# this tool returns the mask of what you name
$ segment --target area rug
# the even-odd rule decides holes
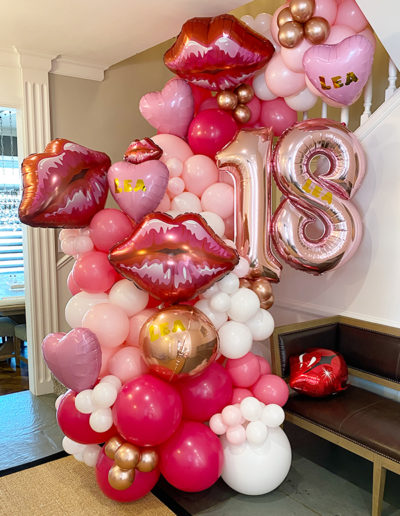
[[[97,486],[93,469],[76,461],[73,457],[69,456],[1,477],[0,482],[0,514],[11,516],[42,516],[46,514],[53,516],[69,516],[86,515],[91,516],[116,515],[121,516],[126,514],[138,516],[170,516],[175,514],[151,493],[137,501],[125,504],[115,502],[105,497]]]

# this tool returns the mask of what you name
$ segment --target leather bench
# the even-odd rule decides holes
[[[313,398],[292,392],[284,408],[287,420],[311,432],[367,459],[373,463],[373,479],[372,516],[378,516],[381,512],[386,470],[400,474],[400,403],[355,385],[350,385],[348,389],[331,397],[321,398]],[[373,388],[377,386],[387,387],[400,391],[400,329],[337,316],[284,326],[276,328],[271,338],[272,366],[274,373],[288,379],[290,371],[289,366],[289,357],[301,353],[310,348],[319,347],[337,351],[342,354],[349,368],[349,375],[372,383],[363,383]]]

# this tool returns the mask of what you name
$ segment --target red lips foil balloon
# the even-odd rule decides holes
[[[232,270],[239,260],[236,250],[228,246],[214,233],[201,216],[193,213],[184,214],[174,218],[166,214],[153,213],[146,216],[136,228],[131,236],[125,241],[113,248],[109,256],[110,262],[118,272],[134,282],[140,287],[150,292],[152,296],[171,304],[192,298],[200,292],[207,289],[216,281]]]
[[[290,357],[290,379],[289,383],[291,388],[303,394],[313,397],[322,397],[339,392],[347,388],[348,373],[347,366],[341,354],[328,349],[318,348],[306,352],[298,356]]]
[[[170,70],[189,82],[210,90],[221,90],[237,86],[253,75],[267,63],[274,53],[274,48],[269,41],[230,14],[224,14],[213,18],[192,18],[183,25],[175,43],[164,55],[164,63]]]
[[[23,190],[23,195],[19,210],[19,219],[25,224],[36,227],[52,227],[77,228],[87,226],[95,214],[104,208],[108,191],[107,176],[107,171],[111,164],[110,159],[105,153],[94,151],[65,139],[55,139],[46,146],[44,153],[30,155],[22,162]]]

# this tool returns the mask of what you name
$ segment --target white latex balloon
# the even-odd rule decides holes
[[[239,290],[239,281],[238,276],[232,273],[229,273],[219,281],[217,283],[221,291],[227,294],[233,294]]]
[[[313,107],[316,103],[319,98],[315,95],[306,87],[305,89],[294,95],[286,97],[284,99],[287,105],[291,108],[296,111],[307,111]]]
[[[245,277],[249,273],[250,267],[250,265],[247,259],[243,257],[240,257],[239,262],[235,267],[232,272],[234,274],[239,278]]]
[[[254,91],[256,96],[261,100],[267,101],[276,99],[277,97],[268,87],[266,83],[265,76],[265,68],[254,77],[252,85]]]
[[[227,428],[222,419],[222,418],[221,414],[217,413],[212,416],[209,421],[209,425],[211,430],[217,435],[222,435],[226,432]]]
[[[229,318],[234,321],[244,323],[256,315],[257,312],[260,308],[260,302],[258,297],[256,293],[249,289],[245,288],[241,288],[231,296],[231,306],[228,312]]]
[[[209,303],[211,310],[218,312],[227,312],[229,309],[231,305],[231,300],[229,295],[224,292],[219,292],[210,299]]]
[[[202,297],[206,299],[208,299],[212,297],[216,294],[220,292],[219,286],[219,282],[216,282],[209,288],[201,294]]]
[[[212,212],[208,212],[206,210],[205,212],[201,212],[200,215],[205,219],[207,223],[213,230],[218,236],[222,238],[225,232],[225,224],[223,220],[218,214]]]
[[[240,406],[240,411],[243,417],[248,421],[255,421],[260,419],[262,412],[262,408],[260,403],[258,399],[254,397],[247,397],[241,401]]]
[[[93,397],[93,389],[85,389],[77,394],[75,398],[75,408],[80,412],[84,414],[89,414],[91,413],[96,409]]]
[[[228,442],[225,436],[220,437],[224,452],[224,465],[222,473],[222,479],[233,489],[240,493],[248,495],[261,495],[272,491],[278,487],[286,477],[289,471],[291,463],[291,449],[290,444],[285,434],[282,429],[278,427],[269,430],[267,438],[261,446],[255,446],[247,442],[244,443],[237,448]]]
[[[272,316],[269,312],[265,310],[260,308],[252,318],[246,321],[246,325],[250,330],[255,341],[259,341],[264,340],[270,337],[273,332],[274,328],[274,320]]]
[[[93,430],[100,433],[104,432],[110,429],[113,423],[112,413],[110,408],[98,408],[90,415],[89,422],[90,425]]]
[[[104,408],[111,407],[114,403],[118,395],[118,391],[116,387],[110,383],[106,382],[101,382],[93,388],[93,392],[92,397],[97,409],[98,408]]]
[[[220,340],[220,352],[227,358],[233,359],[240,358],[247,354],[250,350],[252,345],[252,334],[245,324],[234,321],[227,321],[220,327],[218,332]]]
[[[172,201],[171,206],[172,210],[176,210],[180,213],[192,212],[199,213],[202,211],[201,203],[199,198],[195,194],[188,192],[183,192],[175,197]]]
[[[73,455],[76,453],[80,453],[84,450],[85,445],[74,441],[65,435],[62,441],[63,450],[64,449],[66,453]]]
[[[241,422],[241,416],[242,416],[241,412],[239,408],[233,405],[228,405],[222,410],[221,415],[223,423],[228,426],[236,426],[240,424]]]
[[[243,426],[242,425],[238,425],[233,427],[228,427],[228,428],[226,432],[226,438],[229,443],[233,445],[240,445],[244,443],[246,439],[246,432]]]
[[[67,304],[65,308],[65,317],[68,324],[73,328],[80,327],[82,324],[82,320],[86,312],[92,307],[98,304],[108,302],[109,298],[106,293],[97,293],[93,294],[82,291],[77,294],[70,299]]]
[[[100,383],[102,383],[104,382],[112,384],[117,390],[118,392],[122,385],[122,384],[120,380],[117,376],[113,375],[107,375],[101,379]]]
[[[93,445],[87,445],[84,450],[82,455],[83,459],[83,460],[87,466],[91,467],[95,467],[96,465],[99,453],[100,453],[101,447],[95,444],[91,444]]]
[[[246,436],[247,440],[250,444],[259,445],[263,444],[266,439],[268,434],[268,430],[266,426],[260,421],[252,421],[247,425],[246,430]]]
[[[123,279],[114,284],[109,293],[109,301],[113,304],[120,306],[127,314],[130,317],[143,310],[147,305],[149,298],[148,292],[140,289],[131,281],[127,279]]]
[[[271,427],[278,427],[284,422],[285,416],[284,410],[279,405],[275,404],[268,404],[262,409],[261,420],[266,426]]]
[[[83,462],[83,454],[84,453],[81,452],[73,454],[74,458],[79,462]]]
[[[204,313],[210,320],[213,324],[217,330],[227,321],[228,317],[225,312],[218,312],[211,310],[207,299],[200,299],[195,305],[195,307]]]

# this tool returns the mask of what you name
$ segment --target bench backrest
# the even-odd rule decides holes
[[[400,329],[337,316],[333,317],[289,325],[276,328],[271,338],[271,344],[273,371],[277,374],[285,378],[289,376],[289,356],[300,354],[308,349],[318,347],[330,349],[340,352],[343,356],[349,368],[349,374],[392,388],[400,390]]]

